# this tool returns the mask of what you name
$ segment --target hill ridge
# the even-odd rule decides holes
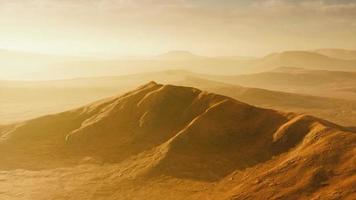
[[[160,84],[151,82],[121,96],[111,98],[76,109],[23,122],[13,127],[1,128],[0,136],[7,135],[0,143],[0,169],[18,172],[29,171],[33,173],[52,172],[59,174],[66,170],[95,169],[92,179],[83,179],[84,186],[94,180],[103,180],[106,184],[97,186],[96,190],[112,196],[117,191],[121,194],[136,195],[127,193],[132,190],[117,190],[127,186],[134,188],[153,199],[161,194],[149,195],[153,191],[161,191],[154,188],[168,185],[170,188],[193,187],[197,184],[205,184],[211,186],[211,198],[220,200],[251,198],[260,199],[267,196],[275,198],[294,198],[298,195],[303,196],[317,195],[336,196],[328,193],[332,187],[338,190],[351,191],[353,179],[353,168],[356,134],[345,128],[318,118],[302,114],[288,113],[252,106],[231,98],[216,94],[205,92],[195,88]],[[178,194],[176,190],[169,189],[174,194]],[[187,186],[186,182],[195,184]],[[350,191],[341,195],[349,195]],[[101,171],[108,168],[109,172]],[[79,171],[85,174],[89,171]]]

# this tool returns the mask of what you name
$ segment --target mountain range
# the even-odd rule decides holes
[[[5,51],[0,51],[0,58],[3,66],[0,70],[0,79],[35,79],[39,80],[50,79],[63,79],[83,77],[122,75],[154,71],[171,70],[189,70],[197,73],[221,75],[233,75],[250,73],[265,72],[280,67],[294,67],[310,69],[341,71],[356,71],[356,58],[353,59],[354,51],[350,50],[327,50],[305,51],[286,51],[272,54],[257,58],[250,58],[234,56],[218,56],[212,57],[196,55],[190,52],[184,51],[173,51],[154,56],[123,58],[95,58],[60,56],[46,55],[3,50]]]

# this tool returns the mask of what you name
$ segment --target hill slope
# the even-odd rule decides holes
[[[259,108],[235,100],[224,96],[204,92],[194,88],[157,84],[152,82],[121,96],[100,101],[77,109],[0,128],[0,156],[3,160],[0,164],[0,197],[8,199],[201,199],[238,199],[251,198],[258,199],[267,198],[272,199],[339,198],[355,198],[353,189],[356,182],[354,169],[356,140],[356,135],[348,129],[314,117]],[[55,186],[64,185],[64,190]],[[13,189],[13,185],[20,186]]]
[[[355,126],[356,116],[356,101],[321,97],[299,94],[282,92],[236,85],[240,79],[231,76],[229,80],[219,76],[221,80],[216,77],[210,78],[220,80],[218,81],[208,80],[209,76],[191,73],[186,71],[165,71],[161,72],[147,73],[126,76],[110,77],[98,77],[67,80],[36,82],[0,82],[0,124],[11,123],[15,121],[19,121],[78,107],[84,104],[114,95],[121,94],[135,88],[136,86],[152,80],[166,84],[172,84],[199,88],[213,93],[217,93],[237,99],[253,105],[262,107],[308,114],[316,116],[347,126]],[[263,76],[261,79],[262,84],[250,86],[269,87],[273,82],[268,79],[263,83]],[[280,87],[284,86],[287,89],[297,88],[294,85],[288,86],[287,80],[282,84],[274,84]],[[325,77],[326,82],[330,85],[341,82],[348,83],[345,79],[336,79],[328,83]],[[244,82],[241,78],[241,84],[250,84],[250,82]],[[310,77],[311,81],[318,80],[314,77]],[[305,85],[308,81],[299,81]],[[351,76],[349,81],[355,82]],[[332,90],[328,85],[325,89]],[[318,92],[309,92],[314,95]],[[311,85],[306,87],[313,89]],[[304,76],[301,72],[299,76]]]

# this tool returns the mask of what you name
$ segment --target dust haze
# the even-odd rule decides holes
[[[111,1],[60,1],[50,0],[1,2],[0,12],[0,200],[173,200],[308,199],[356,199],[356,48],[355,3],[349,0],[341,1],[324,0],[318,1],[261,0],[243,1]]]

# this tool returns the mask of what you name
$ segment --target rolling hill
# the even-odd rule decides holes
[[[106,76],[116,76],[156,71],[171,70],[188,70],[198,73],[218,75],[231,75],[251,73],[264,72],[279,67],[295,67],[311,69],[342,71],[356,71],[356,60],[342,59],[326,56],[315,52],[305,51],[287,51],[279,53],[275,53],[259,58],[247,58],[235,56],[225,57],[211,57],[196,55],[190,52],[184,51],[172,51],[155,56],[122,58],[118,57],[110,58],[89,58],[58,56],[8,51],[0,51],[0,79],[24,80],[28,79],[35,80],[70,79],[81,77]]]
[[[346,60],[334,58],[311,52],[305,51],[289,51],[271,54],[261,58],[220,57],[208,57],[196,55],[192,53],[184,51],[172,51],[156,56],[142,58],[122,59],[108,59],[86,60],[70,62],[63,62],[55,63],[50,66],[51,70],[61,78],[68,78],[117,75],[122,75],[154,71],[171,70],[189,70],[197,73],[223,75],[263,72],[279,67],[299,67],[309,69],[329,70],[338,71],[356,71],[356,60]]]
[[[356,81],[356,73],[354,72],[339,71],[319,70],[312,70],[300,68],[286,67],[282,67],[266,72],[233,76],[209,76],[206,78],[233,84],[237,84],[248,87],[253,87],[295,93],[302,93],[312,95],[350,99],[356,99],[355,87]]]
[[[330,57],[341,59],[348,60],[356,60],[356,50],[352,50],[338,49],[318,49],[314,51],[314,52]]]
[[[282,67],[294,67],[310,69],[328,70],[339,71],[355,71],[356,60],[347,60],[330,57],[316,53],[312,52],[304,51],[286,51],[284,52],[271,54],[257,60],[253,63],[247,68],[250,68],[249,72],[261,72],[271,70],[275,68]]]
[[[283,112],[255,107],[221,95],[205,92],[195,88],[160,84],[151,82],[125,94],[105,99],[80,108],[11,125],[0,127],[0,198],[7,199],[119,199],[214,199],[218,200],[237,199],[351,199],[355,198],[355,164],[356,135],[350,129],[310,116]]]

